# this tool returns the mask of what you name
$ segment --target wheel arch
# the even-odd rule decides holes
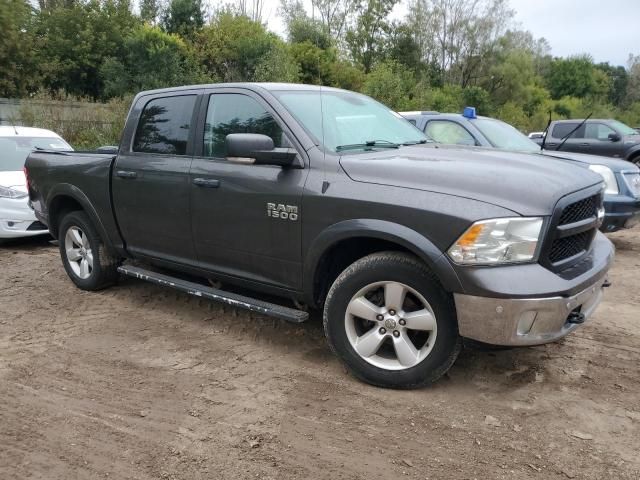
[[[69,184],[58,184],[50,194],[47,207],[49,231],[54,238],[58,239],[58,226],[64,215],[72,211],[84,211],[89,217],[91,221],[98,231],[103,241],[108,247],[113,248],[106,230],[90,200],[81,190],[74,186]]]
[[[354,219],[340,222],[325,229],[312,243],[305,258],[303,276],[305,300],[312,305],[321,305],[328,290],[341,271],[355,261],[371,253],[389,250],[409,252],[421,260],[433,271],[447,292],[462,291],[462,287],[452,266],[444,256],[443,252],[428,239],[419,233],[405,226],[388,221],[372,219]]]
[[[638,164],[640,161],[640,147],[636,147],[627,153],[626,158],[629,161],[633,163]]]

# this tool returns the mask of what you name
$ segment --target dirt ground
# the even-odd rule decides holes
[[[0,479],[117,479],[370,479],[375,478],[476,479],[521,478],[640,479],[640,256],[640,230],[611,235],[617,247],[616,263],[609,278],[614,282],[593,320],[562,342],[541,347],[495,351],[466,348],[448,375],[433,387],[416,391],[391,391],[367,386],[350,377],[326,346],[319,320],[293,325],[226,307],[131,279],[98,294],[76,290],[62,269],[56,248],[45,239],[14,242],[0,247]]]

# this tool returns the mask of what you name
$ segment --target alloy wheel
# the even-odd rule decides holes
[[[435,314],[426,299],[414,289],[400,282],[386,281],[369,284],[354,295],[348,305],[345,315],[345,323],[346,333],[351,346],[360,357],[374,366],[388,370],[401,370],[411,368],[424,360],[434,347],[437,334],[437,326]]]
[[[73,226],[67,230],[65,237],[65,248],[67,259],[72,270],[79,278],[84,280],[90,277],[93,270],[94,261],[93,254],[89,240],[86,234],[80,228]]]

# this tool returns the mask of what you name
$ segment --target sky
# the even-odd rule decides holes
[[[640,55],[640,27],[637,22],[640,18],[640,0],[510,0],[510,5],[516,12],[515,19],[520,29],[529,30],[536,38],[545,37],[552,48],[552,55],[565,57],[576,54],[589,53],[596,62],[608,62],[614,65],[626,66],[629,54]],[[264,12],[269,29],[284,36],[284,27],[277,13],[279,0],[266,0]],[[406,13],[406,1],[394,8],[393,17],[400,18]]]

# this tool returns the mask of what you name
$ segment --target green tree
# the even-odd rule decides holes
[[[164,14],[162,21],[162,25],[167,32],[180,35],[184,37],[189,37],[202,28],[204,24],[204,12],[202,0],[171,0]]]
[[[352,58],[363,67],[365,73],[369,73],[377,59],[381,57],[390,28],[388,17],[398,0],[362,0],[357,7],[359,14],[356,19],[355,25],[346,32],[346,42]]]
[[[124,54],[124,39],[139,22],[130,9],[129,0],[107,0],[100,2],[94,0],[86,3],[78,3],[68,7],[47,9],[39,12],[34,26],[35,46],[38,52],[37,60],[42,72],[42,86],[50,91],[64,90],[72,94],[89,96],[93,98],[101,97],[103,87],[99,73],[102,64],[106,58],[113,57],[121,58]]]
[[[4,97],[22,96],[37,88],[39,73],[36,67],[33,48],[33,37],[31,32],[32,16],[32,9],[26,0],[1,0],[0,7],[0,50],[0,95]]]
[[[328,85],[332,83],[332,68],[338,58],[334,49],[323,49],[318,47],[310,41],[305,41],[300,43],[295,43],[291,45],[291,52],[300,70],[300,79],[302,83]]]
[[[143,21],[152,25],[156,24],[160,14],[160,6],[158,0],[140,0],[140,16]]]
[[[392,24],[385,49],[385,57],[417,73],[423,70],[422,53],[412,30],[407,24],[397,23]]]
[[[253,80],[260,82],[289,82],[294,83],[299,81],[300,75],[299,67],[294,58],[287,43],[275,42],[267,53],[257,64],[253,76]]]
[[[137,92],[142,90],[194,83],[202,80],[202,76],[190,50],[182,39],[176,35],[166,33],[159,28],[147,25],[142,25],[131,32],[124,42],[124,55],[120,58],[113,57],[106,59],[101,68],[100,72],[104,85],[104,96],[109,98]]]
[[[411,93],[415,90],[416,84],[415,79],[411,71],[399,64],[391,61],[378,63],[366,77],[362,91],[366,94],[374,98],[388,106],[396,110],[402,110],[414,108]]]
[[[264,62],[267,55],[272,55],[273,50],[283,47],[283,42],[278,36],[266,30],[265,26],[242,15],[237,15],[228,10],[223,10],[214,17],[210,25],[206,26],[195,35],[194,46],[198,60],[209,77],[218,79],[222,81],[252,81],[256,79],[256,70],[260,67],[260,76],[264,75],[267,67]],[[290,65],[281,66],[279,75],[286,71],[287,78],[291,78],[291,73],[294,68]],[[291,61],[291,57],[287,56],[285,60]]]
[[[570,57],[566,59],[562,58],[556,58],[551,62],[548,74],[545,81],[553,99],[559,99],[566,96],[585,97],[593,93],[596,89],[596,82],[594,76],[594,67],[591,57],[583,55]]]

